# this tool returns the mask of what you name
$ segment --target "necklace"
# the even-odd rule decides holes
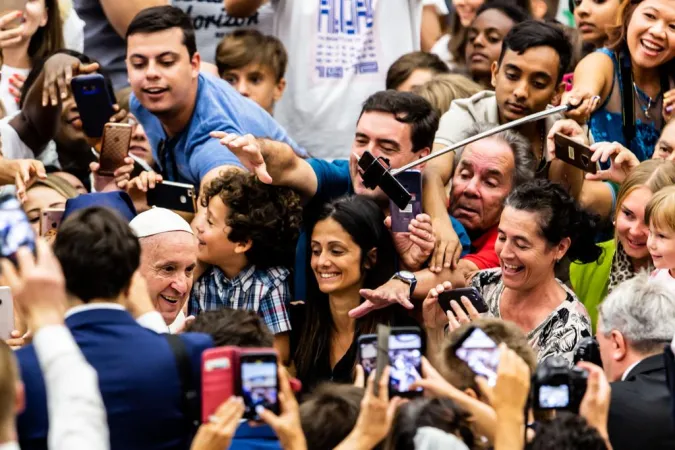
[[[535,153],[534,157],[538,159],[536,167],[536,173],[538,174],[545,169],[547,163],[545,155],[546,142],[545,131],[545,125],[542,121],[539,126],[541,133],[540,132],[541,146],[541,152],[538,157]],[[533,150],[534,152],[534,147]]]
[[[639,104],[645,115],[646,119],[651,119],[650,113],[650,109],[655,105],[661,95],[660,91],[657,96],[653,99],[644,92],[633,82],[633,87],[637,97]],[[646,106],[642,106],[646,102]]]

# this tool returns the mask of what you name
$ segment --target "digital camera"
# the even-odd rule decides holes
[[[588,372],[577,367],[570,368],[567,360],[561,357],[555,356],[543,360],[537,367],[532,379],[531,395],[532,405],[535,410],[566,410],[577,414],[587,386]]]
[[[574,353],[574,366],[580,361],[586,361],[603,368],[598,341],[593,337],[586,337],[581,340],[577,346]]]

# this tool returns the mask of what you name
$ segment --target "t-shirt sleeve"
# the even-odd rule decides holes
[[[470,114],[465,110],[453,104],[447,112],[443,114],[440,120],[439,127],[435,135],[434,144],[440,144],[445,146],[449,146],[461,141],[465,136],[465,132],[467,128],[474,124],[474,121]]]
[[[34,158],[34,153],[20,138],[16,131],[8,122],[8,120],[2,120],[0,123],[0,136],[2,147],[0,148],[0,152],[5,159],[15,160],[16,159],[30,159]]]
[[[201,181],[207,173],[213,169],[220,166],[234,166],[242,168],[244,167],[237,157],[228,149],[220,144],[217,139],[209,139],[196,148],[190,157],[189,164],[190,171],[197,180]]]
[[[463,259],[472,262],[477,266],[479,270],[483,270],[498,267],[500,266],[499,259],[495,251],[495,244],[498,234],[495,229],[483,245],[474,252],[462,258]]]
[[[350,190],[350,183],[351,183],[348,164],[348,160],[337,160],[332,162],[316,159],[307,160],[317,176],[317,191],[314,197],[326,201],[339,196],[348,194]]]

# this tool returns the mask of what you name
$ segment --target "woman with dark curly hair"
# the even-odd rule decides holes
[[[288,335],[290,324],[287,306],[291,299],[289,266],[292,266],[296,242],[301,224],[301,210],[299,197],[291,189],[266,185],[259,181],[253,174],[236,171],[222,173],[205,187],[201,199],[201,207],[192,224],[199,242],[198,258],[200,262],[211,265],[194,283],[189,303],[189,314],[196,315],[203,311],[226,308],[256,311],[275,336],[275,346],[284,362],[288,354]]]

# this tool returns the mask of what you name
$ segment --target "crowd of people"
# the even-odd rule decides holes
[[[134,0],[27,0],[0,3],[0,450],[440,449],[674,449],[675,437],[675,4],[669,0],[572,0],[567,23],[560,23],[561,4],[552,0]],[[389,169],[410,168],[398,176],[413,199],[402,209],[385,186],[373,188],[360,164],[371,156]],[[113,130],[129,130],[114,168],[108,160]],[[107,110],[104,137],[91,133],[94,116]],[[100,90],[76,91],[81,80],[101,80]],[[86,102],[108,94],[111,104]]]

